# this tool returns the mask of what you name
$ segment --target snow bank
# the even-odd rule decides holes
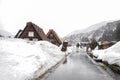
[[[94,57],[95,55],[98,59],[102,59],[102,57],[103,57],[105,53],[104,54],[104,50],[94,50],[93,52],[92,50]]]
[[[73,49],[73,46],[69,46],[71,47],[67,47],[66,55],[67,54],[68,54],[72,53]]]
[[[48,42],[44,41],[35,42],[31,42],[19,39],[7,39],[3,40],[4,39],[0,40],[0,80],[27,80],[31,79],[35,77],[37,77],[41,74],[37,74],[37,71],[42,74],[48,69],[54,65],[63,58],[64,54],[65,53],[62,53],[58,47]]]
[[[95,50],[93,51],[93,55],[97,56],[98,58],[104,60],[102,61],[106,61],[110,64],[115,64],[119,66],[120,66],[120,42],[117,43],[111,47],[107,49],[103,50]]]

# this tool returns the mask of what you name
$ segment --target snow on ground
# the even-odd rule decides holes
[[[73,49],[74,46],[70,46],[68,47],[67,48],[66,55],[67,53],[67,55],[71,53],[72,53]]]
[[[0,80],[29,80],[35,78],[33,77],[37,77],[42,74],[56,64],[57,64],[57,62],[61,61],[64,56],[64,53],[60,51],[59,47],[56,46],[46,41],[31,42],[19,39],[1,39],[0,42]],[[39,71],[39,75],[38,73]]]
[[[93,51],[93,55],[97,56],[99,60],[100,59],[103,59],[101,60],[106,61],[110,64],[115,64],[119,66],[120,66],[120,42],[117,43],[111,47],[107,49],[101,50],[95,50]]]

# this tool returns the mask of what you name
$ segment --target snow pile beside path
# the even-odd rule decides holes
[[[42,68],[35,72],[34,78],[38,78],[39,76],[44,74],[46,71],[53,67],[63,59],[65,55],[65,53],[61,52],[59,47],[56,46],[48,42],[44,41],[39,41],[41,42],[37,42],[36,45],[36,46],[40,47],[41,50],[44,51],[44,55],[46,56],[47,60],[44,62],[46,62],[42,67]]]
[[[48,42],[43,41],[35,42],[29,42],[24,40],[18,39],[7,39],[3,40],[4,39],[0,40],[0,80],[27,80],[32,79],[38,70],[42,71],[40,72],[41,74],[43,73],[52,66],[54,65],[63,58],[64,54],[64,53],[61,52],[58,47]]]
[[[106,61],[110,64],[114,64],[120,66],[120,42],[117,43],[111,47],[107,49],[103,50],[95,50],[93,51],[93,55],[97,56],[98,58],[104,60],[102,61]]]
[[[73,49],[73,46],[69,46],[71,47],[67,47],[66,55],[67,54],[68,54],[72,53]]]
[[[104,50],[94,50],[93,52],[92,50],[94,57],[95,55],[98,59],[102,59],[102,57],[103,57],[105,53],[104,54]]]

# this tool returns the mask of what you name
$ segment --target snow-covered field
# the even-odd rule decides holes
[[[106,61],[110,64],[115,64],[119,66],[120,66],[120,42],[117,43],[111,47],[107,49],[101,50],[94,50],[93,52],[93,56],[94,54],[97,58],[98,56],[98,59],[103,59],[101,60]]]
[[[0,39],[0,80],[29,80],[34,78],[37,77],[42,74],[56,64],[64,58],[65,53],[61,52],[59,47],[56,46],[50,43],[45,41],[31,42],[25,40],[19,39]]]

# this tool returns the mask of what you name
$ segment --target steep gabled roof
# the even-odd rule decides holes
[[[111,43],[112,42],[105,40],[107,41],[103,41],[102,44],[103,45],[107,45]]]
[[[58,42],[60,44],[62,44],[62,42],[58,35],[57,34],[53,29],[50,29],[48,33],[47,34],[47,39],[49,37],[51,33],[53,34],[55,38]]]
[[[28,26],[29,27],[32,26],[37,33],[39,37],[43,40],[47,40],[48,42],[48,39],[44,32],[42,28],[41,28],[35,24],[31,22],[28,22],[26,26],[22,32],[19,37],[21,37],[24,32]]]

